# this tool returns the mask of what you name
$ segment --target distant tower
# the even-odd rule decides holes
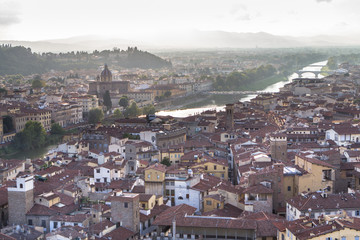
[[[234,104],[226,104],[226,130],[233,130],[234,126]]]
[[[18,225],[22,224],[26,224],[26,213],[33,207],[34,203],[34,183],[33,176],[26,175],[16,178],[16,187],[12,188],[8,188],[8,196],[9,218],[9,225],[14,224]]]
[[[287,160],[287,136],[284,134],[275,134],[270,136],[270,143],[271,153],[271,157],[276,160]]]
[[[101,82],[112,82],[112,74],[110,70],[108,68],[107,64],[105,64],[104,69],[101,73],[101,78],[100,76]]]
[[[139,202],[139,195],[132,193],[121,193],[121,194],[110,197],[111,203],[111,218],[112,222],[117,223],[121,226],[131,230],[131,231],[138,232],[139,230],[140,221]]]

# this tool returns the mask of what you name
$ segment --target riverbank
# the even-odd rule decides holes
[[[210,95],[205,92],[204,93],[200,93],[187,96],[175,99],[170,99],[166,101],[159,103],[156,107],[157,111],[161,111],[177,109],[195,108],[207,105],[221,106],[227,104],[225,103],[234,102],[245,96],[245,95],[241,94],[237,94],[231,95],[228,94]],[[260,80],[245,84],[241,87],[240,91],[253,91],[262,90],[271,85],[280,82],[289,80],[281,74],[277,74]]]
[[[226,95],[221,103],[212,100],[209,96],[198,101],[184,106],[181,109],[176,107],[172,108],[178,110],[168,110],[158,111],[156,114],[160,116],[165,116],[169,115],[175,117],[183,117],[190,116],[195,114],[200,113],[209,109],[217,109],[218,111],[224,108],[225,104],[227,103],[239,101],[249,101],[257,95],[256,94],[252,95],[235,96],[233,100],[231,95]],[[270,77],[262,81],[264,85],[258,84],[258,88],[248,89],[246,90],[256,91],[258,90],[268,92],[276,92],[286,84],[292,82],[293,79],[298,78],[298,74],[294,73],[288,76],[287,80],[283,79],[278,79]],[[319,71],[322,67],[326,65],[327,60],[319,62],[313,63],[301,69],[303,70],[305,69],[310,70]],[[304,73],[302,77],[313,77],[311,73]],[[321,74],[319,77],[323,77]]]

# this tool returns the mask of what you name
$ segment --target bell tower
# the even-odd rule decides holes
[[[234,126],[234,104],[226,104],[226,130],[233,130]]]
[[[27,175],[16,178],[16,187],[8,188],[8,196],[9,218],[9,225],[15,224],[17,225],[26,224],[26,213],[33,207],[34,203],[34,181],[33,176]]]

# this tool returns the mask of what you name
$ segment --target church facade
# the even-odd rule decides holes
[[[97,81],[90,81],[89,84],[89,94],[96,94],[99,98],[103,96],[106,91],[108,91],[112,93],[123,94],[127,93],[129,91],[130,85],[129,81],[113,81],[112,78],[112,74],[107,65],[105,63],[104,69],[101,73],[100,77],[98,76],[96,80]]]

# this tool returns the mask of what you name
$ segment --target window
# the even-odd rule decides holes
[[[218,169],[217,168],[216,164],[215,166],[214,164],[214,170]]]
[[[45,228],[46,228],[46,220],[41,220],[41,226]]]
[[[358,210],[356,211],[355,212],[355,216],[360,216],[360,211]]]
[[[124,208],[128,208],[128,203],[126,201],[124,204]]]
[[[221,174],[221,177],[224,178],[224,174]]]
[[[23,184],[20,183],[19,187],[22,188],[23,188]]]
[[[186,198],[189,199],[189,194],[186,194]]]
[[[212,205],[212,201],[211,200],[207,200],[206,203],[206,205]]]
[[[32,219],[28,219],[28,225],[33,225],[33,223]]]
[[[97,169],[96,172],[99,173],[100,173],[100,169]]]
[[[142,208],[145,208],[145,204],[142,204]]]
[[[205,170],[208,170],[208,168],[209,167],[205,166]]]
[[[171,190],[170,193],[171,191],[171,196],[175,196],[175,190]]]
[[[287,189],[289,191],[291,191],[291,186],[288,186]]]
[[[54,222],[53,224],[53,228],[57,228],[58,226],[58,222]]]

